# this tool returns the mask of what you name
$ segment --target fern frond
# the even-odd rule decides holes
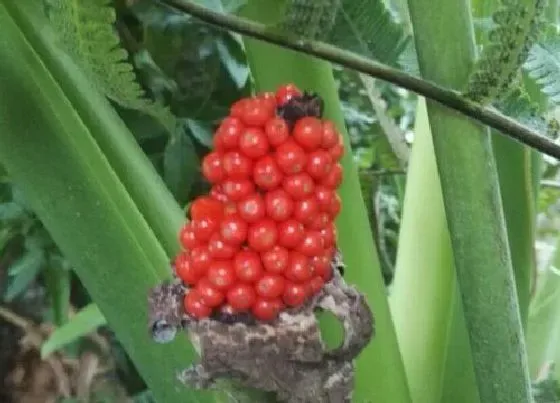
[[[545,6],[546,0],[504,0],[501,8],[493,14],[494,27],[489,34],[490,43],[484,47],[482,54],[469,81],[465,96],[479,102],[489,102],[506,93],[514,82],[520,68],[527,56],[532,44],[536,40],[541,21],[540,16]]]
[[[333,26],[340,4],[340,0],[287,0],[285,7],[283,19],[280,28],[284,31],[307,39],[322,40],[329,34]]]
[[[335,19],[333,27],[327,39],[329,43],[391,65],[396,65],[399,56],[408,44],[410,37],[405,31],[402,25],[396,21],[392,13],[387,7],[383,0],[341,0],[340,7]]]
[[[66,50],[85,71],[98,89],[102,91],[105,95],[125,108],[136,109],[148,114],[158,120],[170,133],[174,132],[176,125],[176,119],[167,107],[158,102],[147,98],[145,93],[137,81],[133,66],[127,61],[128,53],[120,44],[120,39],[113,26],[116,20],[116,13],[111,4],[112,0],[48,0],[47,9],[49,18],[59,36],[60,41]]]
[[[560,38],[556,38],[543,44],[535,44],[531,49],[526,62],[523,67],[528,73],[530,77],[534,79],[542,88],[542,92],[547,95],[552,102],[560,104]]]
[[[511,91],[498,101],[494,103],[494,106],[504,114],[537,131],[542,133],[546,133],[549,137],[557,137],[553,134],[556,132],[554,119],[549,121],[544,117],[540,113],[538,104],[532,101],[523,87],[518,87]]]

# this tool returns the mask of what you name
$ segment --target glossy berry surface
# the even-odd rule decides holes
[[[189,220],[178,233],[182,250],[174,260],[175,273],[189,289],[184,299],[184,310],[194,319],[212,318],[219,321],[225,315],[250,314],[259,321],[273,321],[283,309],[300,307],[323,289],[325,283],[332,279],[332,261],[336,248],[336,220],[342,208],[341,200],[337,192],[343,180],[343,170],[340,162],[344,154],[343,138],[331,120],[321,118],[324,107],[322,100],[315,95],[302,91],[292,84],[285,84],[272,92],[260,93],[234,102],[228,115],[221,120],[213,136],[214,148],[201,160],[201,171],[210,188],[209,194],[199,196],[192,201],[187,213]]]

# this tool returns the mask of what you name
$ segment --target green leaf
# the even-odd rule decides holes
[[[14,202],[9,202],[0,204],[0,221],[11,221],[19,219],[25,214],[25,210],[18,204]]]
[[[335,21],[334,26],[330,32],[327,41],[343,49],[349,50],[391,65],[396,65],[399,56],[406,47],[410,39],[400,23],[396,22],[394,17],[385,4],[384,0],[342,0]]]
[[[161,228],[162,240],[177,238],[175,225],[181,223],[181,213],[170,221],[168,209],[179,211],[177,204],[167,205],[168,192],[152,173],[149,161],[137,159],[137,147],[131,134],[109,106],[71,60],[54,46],[51,33],[27,2],[0,1],[0,92],[0,159],[13,180],[22,190],[33,209],[77,274],[158,400],[168,403],[211,401],[212,392],[190,391],[177,382],[176,373],[190,364],[197,355],[185,335],[169,345],[158,345],[152,341],[146,329],[147,313],[146,294],[149,288],[171,276],[168,257],[151,228]],[[129,157],[119,164],[114,163],[115,148]],[[144,193],[158,201],[148,209]],[[139,173],[143,175],[136,187],[130,185]],[[161,221],[145,221],[156,213]],[[126,176],[122,166],[135,169]]]
[[[188,127],[193,137],[201,144],[208,148],[213,148],[213,131],[211,126],[207,122],[203,121],[196,120],[190,119],[186,119],[185,123]]]
[[[187,201],[192,186],[194,182],[195,177],[198,173],[199,159],[195,151],[192,140],[183,132],[179,132],[169,140],[164,152],[164,178],[169,188],[181,205]]]
[[[299,36],[303,38],[315,40],[323,40],[330,34],[340,7],[341,0],[286,0],[284,14],[279,27],[282,31]]]
[[[542,88],[543,93],[545,93],[553,103],[560,104],[560,38],[557,37],[545,43],[538,43],[533,46],[523,67],[528,71],[529,76],[533,78]]]
[[[71,271],[66,267],[64,260],[57,256],[51,257],[43,272],[46,288],[50,299],[53,315],[54,324],[60,326],[67,322],[70,304],[71,280]]]
[[[27,289],[29,285],[34,281],[41,270],[45,260],[44,252],[40,249],[30,249],[10,266],[8,271],[9,275],[9,282],[4,297],[7,302],[11,301]]]
[[[111,0],[49,0],[47,10],[54,27],[66,49],[89,75],[97,87],[107,96],[125,107],[140,110],[156,118],[168,131],[173,132],[176,123],[174,117],[166,107],[159,103],[147,99],[143,90],[137,82],[133,67],[127,60],[128,54],[125,49],[120,46],[120,40],[113,28],[116,19]]]
[[[83,308],[78,312],[65,324],[57,328],[41,346],[41,357],[44,359],[54,352],[59,350],[85,336],[95,331],[99,327],[104,326],[108,323],[96,304],[92,303]]]
[[[492,16],[496,26],[489,34],[490,43],[483,47],[483,52],[471,74],[465,94],[468,97],[478,102],[490,102],[506,94],[516,80],[518,72],[527,57],[530,47],[538,36],[540,25],[540,16],[545,6],[546,0],[521,0],[505,2]]]
[[[392,285],[390,300],[391,310],[411,392],[412,400],[416,403],[431,403],[440,401],[444,384],[447,352],[446,347],[450,341],[449,326],[452,316],[456,291],[456,281],[453,262],[453,257],[433,147],[425,100],[421,98],[418,103],[414,139],[408,172],[394,279]],[[457,358],[461,352],[454,349],[454,357]]]

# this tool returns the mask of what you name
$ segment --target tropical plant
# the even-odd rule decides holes
[[[110,338],[120,378],[135,401],[275,401],[275,397],[226,382],[210,392],[177,386],[176,373],[197,359],[196,347],[185,336],[163,346],[149,339],[147,326],[147,290],[171,276],[170,262],[179,250],[178,233],[184,221],[187,203],[210,188],[201,175],[200,162],[212,147],[214,130],[235,99],[290,83],[319,94],[325,102],[325,117],[334,122],[345,139],[344,180],[339,192],[344,206],[337,222],[338,242],[347,266],[344,279],[365,294],[375,316],[376,336],[356,359],[354,402],[423,402],[508,403],[558,401],[560,353],[558,254],[537,266],[536,241],[557,247],[560,232],[556,225],[542,226],[557,219],[557,116],[560,93],[559,1],[499,0],[160,0],[0,0],[0,276],[8,281],[0,289],[3,305],[29,300],[33,290],[47,290],[46,312],[34,313],[37,320],[51,322],[55,327],[36,345],[45,361],[75,355],[92,334]],[[30,326],[2,307],[0,317],[31,333]],[[340,327],[326,320],[321,322],[324,339],[336,339]],[[65,401],[86,396],[67,390]]]

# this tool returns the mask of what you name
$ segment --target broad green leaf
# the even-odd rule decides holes
[[[181,205],[187,201],[194,180],[194,176],[198,171],[198,167],[200,163],[199,159],[194,149],[194,145],[191,139],[183,131],[178,131],[168,142],[164,152],[164,178],[169,188]]]
[[[213,132],[211,127],[206,122],[190,119],[186,119],[185,122],[193,136],[198,142],[208,148],[213,147]]]
[[[415,135],[408,171],[394,278],[390,296],[390,306],[404,363],[412,398],[415,403],[429,403],[441,401],[445,374],[447,351],[446,347],[450,341],[450,329],[456,293],[456,282],[450,238],[446,220],[425,102],[423,98],[418,103],[415,127]],[[455,357],[459,357],[459,351],[454,350]]]
[[[57,328],[41,346],[41,357],[44,358],[55,352],[76,341],[82,337],[96,331],[98,327],[104,326],[108,323],[96,304],[92,303],[83,308],[78,312],[65,324]]]
[[[0,84],[0,159],[11,177],[19,186],[37,215],[71,264],[158,400],[166,403],[208,401],[212,393],[190,391],[176,382],[176,373],[195,359],[195,352],[186,337],[179,337],[173,344],[157,345],[151,339],[146,328],[147,314],[147,289],[171,275],[167,255],[144,217],[154,213],[146,210],[141,196],[133,199],[118,173],[125,172],[121,167],[135,160],[137,145],[123,123],[71,60],[54,46],[51,34],[23,3],[1,0],[0,5]],[[111,159],[102,150],[100,139],[105,139],[104,147],[109,141],[109,134],[116,149],[128,141],[130,160],[122,161],[119,168],[110,164]],[[149,174],[136,183],[144,192],[161,201],[159,208],[165,207],[165,189]],[[166,236],[176,238],[175,228],[164,219]],[[137,164],[141,173],[152,170]],[[109,133],[100,133],[106,126],[112,129]]]

